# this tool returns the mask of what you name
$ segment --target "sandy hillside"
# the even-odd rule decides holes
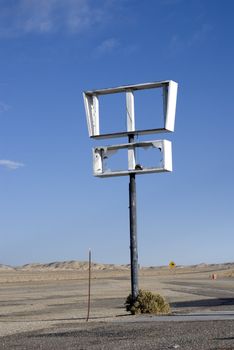
[[[18,267],[17,266],[17,270],[29,271],[38,270],[52,271],[63,270],[73,270],[84,271],[88,270],[89,266],[88,262],[84,261],[65,261],[61,262],[53,262],[45,264],[36,263],[28,264]],[[129,265],[124,265],[104,264],[92,263],[92,269],[93,271],[104,270],[127,270],[129,269]]]
[[[0,271],[4,272],[5,271],[23,271],[27,272],[40,271],[46,271],[50,272],[55,271],[87,271],[89,267],[88,261],[77,261],[73,260],[71,261],[64,261],[60,262],[58,261],[44,264],[40,263],[32,263],[14,267],[8,265],[0,264]],[[152,271],[162,274],[172,271],[176,274],[183,274],[187,272],[192,272],[196,273],[201,272],[218,272],[228,277],[234,277],[234,263],[230,262],[231,263],[211,264],[201,263],[201,264],[185,266],[181,265],[176,266],[176,268],[172,270],[167,266],[155,266],[141,267],[141,271]],[[130,265],[103,264],[96,263],[92,263],[92,271],[126,271],[130,270]]]
[[[7,271],[14,270],[14,267],[8,266],[9,265],[0,264],[0,271]]]

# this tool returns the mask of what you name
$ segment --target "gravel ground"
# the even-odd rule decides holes
[[[57,326],[52,329],[18,334],[0,338],[0,349],[8,350],[17,349],[27,350],[38,349],[54,350],[63,349],[67,349],[71,350],[76,349],[106,350],[137,349],[141,350],[154,349],[158,349],[163,350],[167,349],[206,350],[216,349],[229,350],[234,349],[234,321],[226,320],[224,321],[201,321],[179,322],[156,322],[152,321],[144,322],[113,322],[72,324],[64,326]]]
[[[92,291],[90,321],[85,323],[87,313],[87,273],[80,271],[3,271],[0,275],[0,350],[31,349],[43,349],[47,350],[56,349],[109,349],[113,350],[118,349],[186,349],[193,350],[213,349],[234,350],[234,279],[220,275],[216,281],[210,279],[210,272],[204,268],[170,271],[150,269],[140,271],[140,287],[164,295],[171,304],[173,315],[164,318],[134,317],[129,315],[124,308],[124,301],[129,293],[130,283],[129,271],[98,271],[92,274]]]

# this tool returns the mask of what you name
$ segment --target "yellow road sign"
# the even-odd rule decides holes
[[[169,267],[171,268],[175,268],[176,266],[175,262],[171,261],[170,260]]]

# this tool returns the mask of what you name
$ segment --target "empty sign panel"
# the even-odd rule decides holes
[[[131,144],[125,144],[109,146],[105,147],[106,146],[97,147],[93,148],[93,167],[94,175],[100,177],[122,176],[132,174],[141,174],[172,171],[172,151],[171,142],[167,140],[158,140],[156,141],[135,142]],[[143,150],[142,149],[146,151],[153,150],[155,154],[156,164],[154,162],[154,157],[150,157],[152,164],[151,166],[145,164],[144,156],[139,160],[139,150]],[[124,164],[119,164],[116,165],[112,162],[110,167],[109,159],[113,161],[118,152],[124,151],[125,155],[121,155],[121,159],[125,158],[126,162],[126,169],[120,168]],[[116,158],[117,162],[118,163],[118,158]]]
[[[92,138],[110,138],[126,136],[130,134],[137,134],[141,135],[146,134],[150,134],[164,132],[173,132],[174,130],[177,95],[177,83],[171,80],[156,82],[142,84],[123,86],[112,88],[89,91],[83,93],[89,136]],[[148,89],[162,89],[162,94],[163,116],[164,118],[162,127],[158,128],[137,130],[135,126],[134,99],[134,92]],[[118,93],[126,93],[126,130],[119,130],[119,132],[107,133],[101,133],[100,129],[99,106],[99,96],[111,94],[115,94]]]

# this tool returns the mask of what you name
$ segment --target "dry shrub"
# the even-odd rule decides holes
[[[134,315],[137,314],[167,314],[171,313],[170,306],[160,294],[153,294],[152,292],[143,290],[139,290],[139,292],[137,298],[135,302],[133,302],[131,293],[127,298],[125,304],[126,310],[132,312],[130,313]]]

